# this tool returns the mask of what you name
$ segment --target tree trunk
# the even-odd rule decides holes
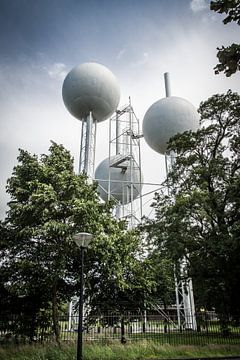
[[[124,319],[124,315],[122,315],[121,320],[121,343],[124,344],[126,343],[125,332]]]

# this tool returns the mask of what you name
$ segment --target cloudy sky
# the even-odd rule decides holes
[[[108,67],[118,78],[121,89],[120,105],[124,105],[130,96],[136,114],[141,122],[150,104],[165,96],[163,77],[163,72],[170,71],[172,94],[186,98],[198,107],[199,103],[215,93],[225,92],[230,88],[235,91],[240,91],[240,77],[238,73],[229,79],[222,75],[215,75],[213,69],[216,63],[216,47],[239,41],[239,28],[236,24],[222,25],[222,16],[210,11],[208,0],[0,0],[0,167],[0,193],[1,197],[0,216],[4,216],[8,199],[5,193],[6,180],[11,174],[18,152],[18,147],[37,154],[46,153],[50,145],[50,139],[62,144],[71,151],[76,160],[76,170],[79,153],[80,131],[80,122],[72,117],[65,108],[61,96],[62,82],[67,73],[78,64],[91,61],[98,62]],[[144,177],[147,182],[161,182],[165,175],[163,156],[154,152],[142,141],[142,154]],[[107,123],[101,123],[98,128],[96,164],[107,156],[108,146]]]

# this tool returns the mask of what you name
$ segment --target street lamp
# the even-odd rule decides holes
[[[93,235],[89,233],[81,232],[74,235],[73,239],[77,245],[78,246],[80,247],[81,253],[80,251],[81,257],[80,279],[79,310],[78,329],[77,350],[77,360],[83,360],[83,298],[84,276],[84,254],[85,250],[89,245],[93,237]]]

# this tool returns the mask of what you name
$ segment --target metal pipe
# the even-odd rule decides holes
[[[95,158],[96,150],[95,152],[96,147],[96,143],[97,127],[97,122],[94,118],[93,121],[93,132],[94,130],[93,138],[94,136],[93,144],[92,153],[93,151],[92,158],[93,158],[92,171],[91,177],[93,178],[94,177],[95,165]]]
[[[108,168],[108,201],[110,201],[111,197],[111,169],[110,165],[111,153],[111,140],[109,142],[109,152],[108,163],[109,161]],[[109,120],[109,139],[111,139],[111,118]]]
[[[179,294],[178,289],[178,283],[176,271],[176,267],[174,264],[174,274],[175,290],[176,299],[177,311],[178,328],[180,331],[181,327],[181,323],[180,308]]]
[[[119,115],[117,110],[116,113],[116,155],[120,154],[119,143],[119,124],[120,126],[119,121]]]
[[[82,245],[80,249],[81,253],[81,260],[80,279],[80,285],[79,310],[78,329],[77,349],[77,360],[83,360],[83,296],[84,276],[84,268],[83,270],[84,262],[84,253],[85,249]]]
[[[133,143],[132,145],[133,140],[131,136],[129,136],[130,154],[130,204],[131,218],[130,222],[131,224],[131,228],[133,228],[133,200],[134,202],[133,195]],[[133,133],[132,114],[131,98],[129,96],[129,117],[130,135]]]
[[[139,176],[140,182],[140,191],[139,195],[140,199],[140,219],[142,219],[143,215],[143,210],[142,193],[142,186],[143,180],[142,176],[141,159],[141,145],[139,137],[137,140],[138,144],[138,160],[139,170],[140,178]],[[137,122],[138,130],[138,134],[140,134],[140,128],[139,121]]]
[[[92,113],[90,111],[89,115],[86,120],[86,133],[85,150],[84,168],[84,172],[88,175],[89,175],[89,165],[91,149],[90,147],[91,145],[91,137],[93,121],[92,117]]]
[[[168,72],[166,72],[165,74],[164,72],[164,77],[165,87],[166,97],[170,97],[171,95],[170,79],[170,76]]]
[[[85,127],[84,129],[85,125],[85,121],[86,120],[82,119],[81,137],[80,148],[79,165],[79,174],[84,170],[83,166],[84,160],[84,152],[85,150],[84,139],[85,133],[84,135]]]

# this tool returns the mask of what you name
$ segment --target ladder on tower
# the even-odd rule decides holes
[[[131,156],[129,155],[124,155],[118,154],[120,155],[115,156],[113,160],[110,161],[110,167],[119,168],[126,171],[128,166],[129,166],[129,162],[131,158]]]

